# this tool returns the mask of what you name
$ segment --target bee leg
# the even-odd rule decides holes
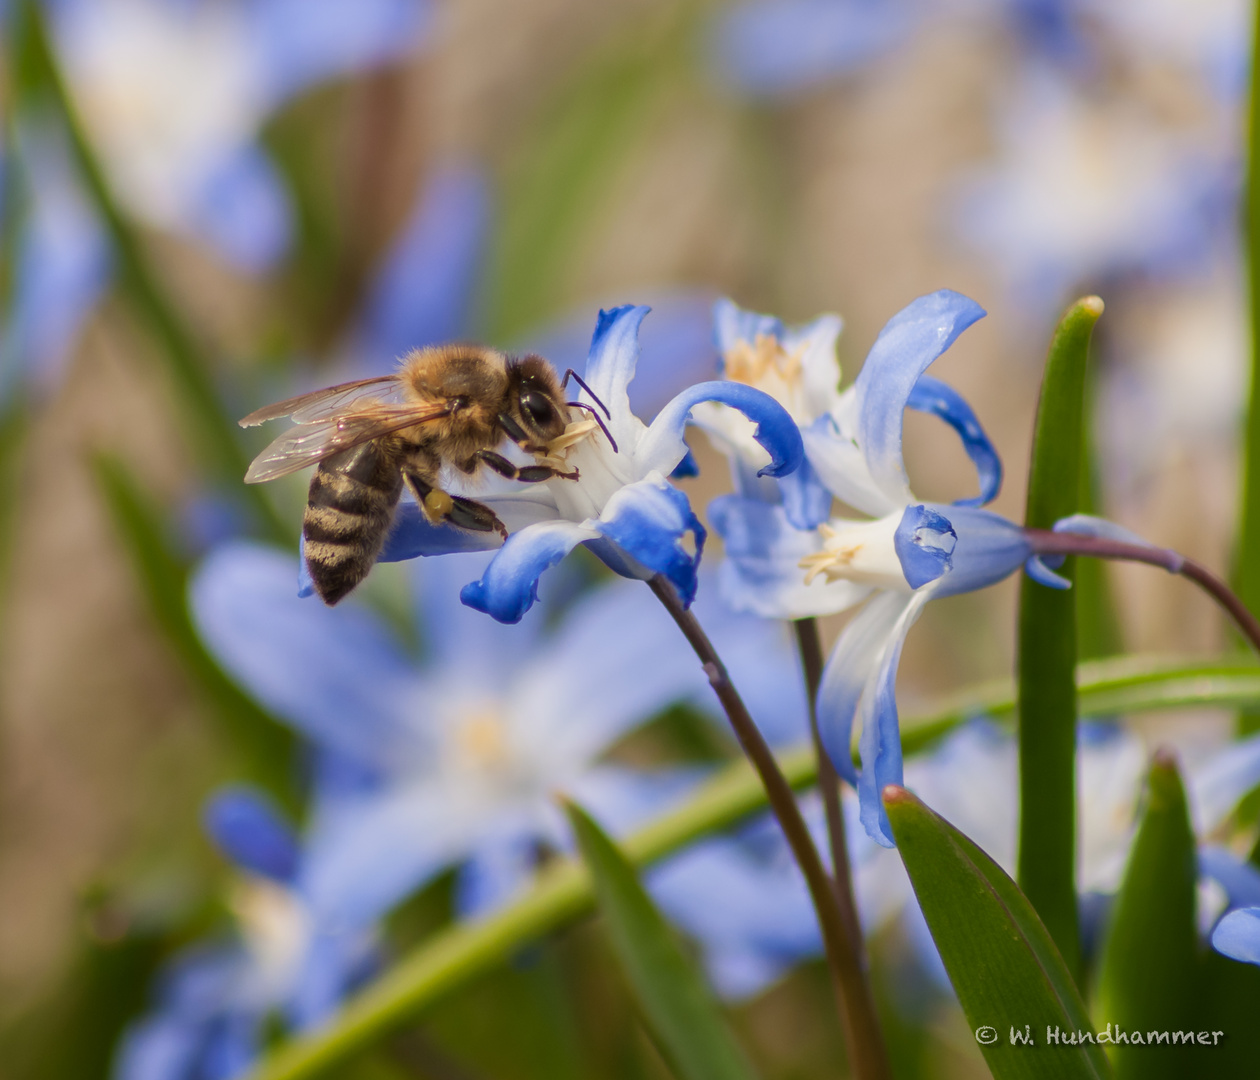
[[[536,446],[531,440],[528,434],[513,417],[506,413],[500,413],[497,418],[500,425],[510,438],[525,451],[530,453],[541,452],[546,448]]]
[[[505,525],[490,508],[473,500],[458,496],[452,496],[431,484],[413,471],[407,470],[404,474],[409,485],[428,519],[435,525],[449,520],[453,525],[473,531],[497,531],[505,541],[509,534]]]
[[[479,450],[473,455],[474,459],[483,463],[504,477],[527,483],[538,483],[557,477],[574,480],[579,478],[578,471],[564,472],[547,465],[535,465],[519,467],[493,451]]]
[[[465,529],[484,532],[497,531],[506,542],[508,536],[508,530],[504,524],[491,509],[483,504],[467,498],[456,496],[449,496],[453,504],[449,513],[449,520],[454,524]]]

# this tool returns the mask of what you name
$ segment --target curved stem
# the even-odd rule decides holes
[[[1170,549],[1127,543],[1069,532],[1056,532],[1040,529],[1024,529],[1025,534],[1030,541],[1035,555],[1081,555],[1120,561],[1136,561],[1159,567],[1192,580],[1227,611],[1255,649],[1260,653],[1260,623],[1226,583],[1200,564]]]
[[[824,664],[820,637],[816,618],[809,617],[792,620],[803,668],[808,699],[808,711],[812,741],[818,765],[818,786],[823,802],[828,829],[833,868],[832,876],[836,899],[862,969],[867,969],[864,945],[853,892],[839,777],[822,743],[818,724],[816,700]]]
[[[806,881],[820,925],[826,957],[837,993],[839,1010],[854,1074],[860,1080],[891,1080],[892,1075],[871,993],[853,940],[841,912],[831,878],[827,874],[789,784],[735,688],[717,652],[693,614],[684,607],[671,583],[659,573],[647,583],[669,612],[696,653],[744,751],[759,776],[772,809]]]

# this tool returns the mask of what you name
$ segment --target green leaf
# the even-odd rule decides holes
[[[1244,249],[1248,272],[1252,349],[1251,383],[1242,459],[1243,490],[1239,518],[1239,532],[1236,551],[1236,590],[1243,603],[1252,611],[1260,610],[1260,563],[1246,555],[1260,550],[1260,74],[1253,66],[1252,77],[1247,171],[1244,214],[1246,233]],[[1260,11],[1254,16],[1253,54],[1260,57]]]
[[[1151,766],[1147,802],[1111,918],[1100,970],[1097,1020],[1100,1031],[1109,1023],[1127,1035],[1145,1039],[1144,1033],[1177,1031],[1194,1026],[1196,1007],[1196,866],[1195,841],[1183,787],[1174,759],[1160,754]],[[1189,1076],[1187,1056],[1201,1054],[1200,1048],[1124,1044],[1110,1047],[1117,1080],[1153,1080]]]
[[[1067,966],[1032,905],[1007,874],[974,843],[903,788],[885,788],[884,801],[899,850],[927,922],[971,1028],[996,1080],[1065,1080],[1109,1077],[1111,1072],[1102,1050],[1091,1042],[1063,1045],[1063,1035],[1092,1031],[1089,1015]]]
[[[122,462],[103,453],[92,459],[96,478],[116,530],[128,552],[145,597],[154,616],[188,671],[207,695],[247,778],[257,781],[282,798],[292,797],[294,736],[233,684],[205,649],[195,631],[187,608],[186,593],[188,566],[169,541],[160,510],[151,501]]]
[[[1030,901],[1041,916],[1073,973],[1080,971],[1075,881],[1075,738],[1077,707],[1074,674],[1077,660],[1075,594],[1043,587],[1026,577],[1021,581],[1018,658],[1020,749],[1020,823],[1017,876]],[[1030,527],[1045,528],[1078,510],[1082,474],[1085,377],[1090,335],[1104,307],[1097,297],[1086,297],[1072,306],[1059,324],[1049,350],[1038,409],[1030,469],[1025,523]],[[1072,558],[1058,572],[1069,580],[1075,575]]]
[[[755,1075],[704,981],[682,949],[673,932],[638,879],[634,866],[586,812],[573,803],[565,806],[584,860],[593,878],[600,909],[607,921],[614,951],[652,1035],[682,1080],[751,1080]]]

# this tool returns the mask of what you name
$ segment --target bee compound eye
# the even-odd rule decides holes
[[[527,390],[521,395],[520,404],[523,411],[540,427],[548,427],[554,420],[556,415],[553,406],[546,396],[535,391]]]

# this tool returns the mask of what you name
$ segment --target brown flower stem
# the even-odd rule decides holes
[[[818,764],[818,786],[823,802],[828,830],[833,867],[832,877],[838,905],[862,969],[866,970],[865,949],[852,886],[839,775],[823,745],[818,724],[816,700],[824,664],[820,637],[816,619],[811,616],[792,621],[805,678],[811,735]]]
[[[818,854],[794,795],[773,754],[735,688],[722,661],[694,615],[684,607],[672,584],[659,573],[647,582],[672,617],[696,653],[744,751],[759,776],[772,809],[806,881],[819,922],[826,958],[836,992],[839,1012],[854,1075],[860,1080],[892,1080],[892,1073],[870,989],[853,940],[841,914],[833,884]]]
[[[1235,593],[1221,580],[1200,564],[1172,550],[1071,533],[1037,529],[1025,529],[1024,533],[1032,543],[1033,551],[1039,555],[1081,555],[1120,561],[1134,561],[1156,566],[1190,579],[1213,598],[1231,617],[1256,650],[1260,653],[1260,624]]]

